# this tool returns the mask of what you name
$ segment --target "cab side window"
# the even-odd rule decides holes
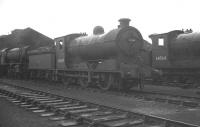
[[[56,46],[60,48],[58,49],[63,49],[63,46],[64,44],[62,40],[58,41],[56,44]]]
[[[164,46],[164,38],[158,38],[158,46]]]

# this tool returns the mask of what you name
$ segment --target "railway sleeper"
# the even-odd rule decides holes
[[[169,99],[166,101],[170,104],[181,105],[182,101],[177,99]]]
[[[84,113],[80,114],[80,117],[87,118],[93,116],[100,116],[109,115],[113,113],[114,112],[108,111],[97,111],[89,113]]]
[[[121,119],[123,120],[110,121],[103,123],[105,125],[111,127],[124,127],[133,126],[140,125],[144,123],[144,120],[142,119]]]
[[[60,125],[64,127],[66,127],[73,126],[73,127],[79,124],[76,120],[70,119],[69,120],[65,120],[61,121]]]
[[[200,106],[198,102],[188,101],[184,101],[183,100],[182,105],[188,107],[192,107],[192,108]]]
[[[56,108],[63,108],[73,106],[77,106],[81,104],[79,103],[67,103],[69,104],[56,105],[53,106]]]
[[[162,98],[156,97],[154,100],[158,102],[166,102],[168,100],[166,98]]]
[[[147,117],[133,118],[131,116],[124,112],[120,113],[121,111],[120,112],[108,111],[103,110],[104,108],[97,106],[93,106],[89,105],[86,103],[82,103],[78,101],[73,101],[70,100],[70,103],[64,99],[54,96],[50,96],[50,94],[44,94],[42,93],[38,95],[44,95],[44,98],[47,97],[45,100],[34,99],[34,96],[39,96],[35,94],[35,95],[31,96],[26,96],[24,93],[19,95],[20,91],[0,91],[5,95],[7,99],[16,104],[18,104],[23,107],[24,106],[29,108],[26,108],[32,111],[33,112],[41,114],[39,115],[45,117],[49,117],[49,119],[55,120],[57,119],[61,127],[62,126],[81,126],[83,125],[88,126],[86,121],[91,124],[89,126],[100,127],[128,127],[133,126],[140,127],[194,127],[196,126],[185,124],[187,123],[179,123],[175,121],[174,123],[168,120],[160,120],[146,116]],[[190,102],[185,102],[185,105],[197,105],[196,103]],[[78,105],[76,105],[66,106],[66,102],[69,104],[74,104],[78,102]],[[54,106],[58,106],[60,105],[62,107],[57,108]],[[174,101],[173,99],[172,102]]]

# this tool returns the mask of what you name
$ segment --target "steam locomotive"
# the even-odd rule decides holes
[[[27,56],[28,51],[39,47],[46,46],[52,46],[54,41],[46,36],[30,28],[25,28],[27,29],[17,29],[13,31],[12,32],[12,33],[8,35],[0,36],[0,42],[2,50],[0,50],[0,76],[4,76],[9,74],[9,76],[14,77],[23,77],[27,75],[28,64],[28,54]]]
[[[150,79],[155,82],[165,81],[170,82],[178,82],[195,84],[199,82],[200,72],[200,59],[199,49],[200,33],[186,32],[177,30],[161,34],[153,34],[149,36],[152,40],[152,45],[143,39],[142,35],[135,27],[129,26],[130,19],[124,18],[119,20],[120,24],[117,28],[105,33],[103,27],[99,26],[95,27],[93,31],[93,35],[88,36],[88,35],[81,33],[70,34],[65,36],[59,37],[54,39],[55,45],[45,46],[41,46],[38,48],[33,48],[29,46],[18,48],[1,50],[0,55],[0,62],[1,72],[11,77],[16,77],[32,79],[44,79],[56,81],[62,81],[65,85],[72,84],[78,84],[84,87],[96,86],[103,90],[116,89],[129,89],[134,86],[137,86],[141,84],[141,79]]]
[[[172,83],[175,82],[176,84],[179,83],[189,84],[198,87],[200,82],[200,33],[194,32],[191,31],[193,30],[185,30],[187,31],[179,30],[175,30],[167,33],[157,34],[153,34],[149,36],[152,40],[152,67],[157,69],[162,70],[162,76],[159,80],[163,81],[167,81]]]

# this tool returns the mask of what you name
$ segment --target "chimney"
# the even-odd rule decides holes
[[[132,21],[128,18],[123,18],[119,19],[120,24],[119,27],[120,28],[124,28],[129,26],[129,22]]]

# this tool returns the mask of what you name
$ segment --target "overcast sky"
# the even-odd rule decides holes
[[[192,28],[195,32],[200,30],[200,0],[0,0],[0,35],[7,34],[14,29],[22,29],[28,27],[30,27],[52,38],[53,38],[72,33],[87,32],[85,33],[92,34],[93,27],[99,25],[103,26],[105,31],[108,31],[117,27],[118,23],[118,19],[123,18],[130,18],[131,20],[130,26],[131,25],[139,29],[145,39],[149,40],[148,36],[153,33],[161,33],[166,32],[177,29],[183,29]]]

